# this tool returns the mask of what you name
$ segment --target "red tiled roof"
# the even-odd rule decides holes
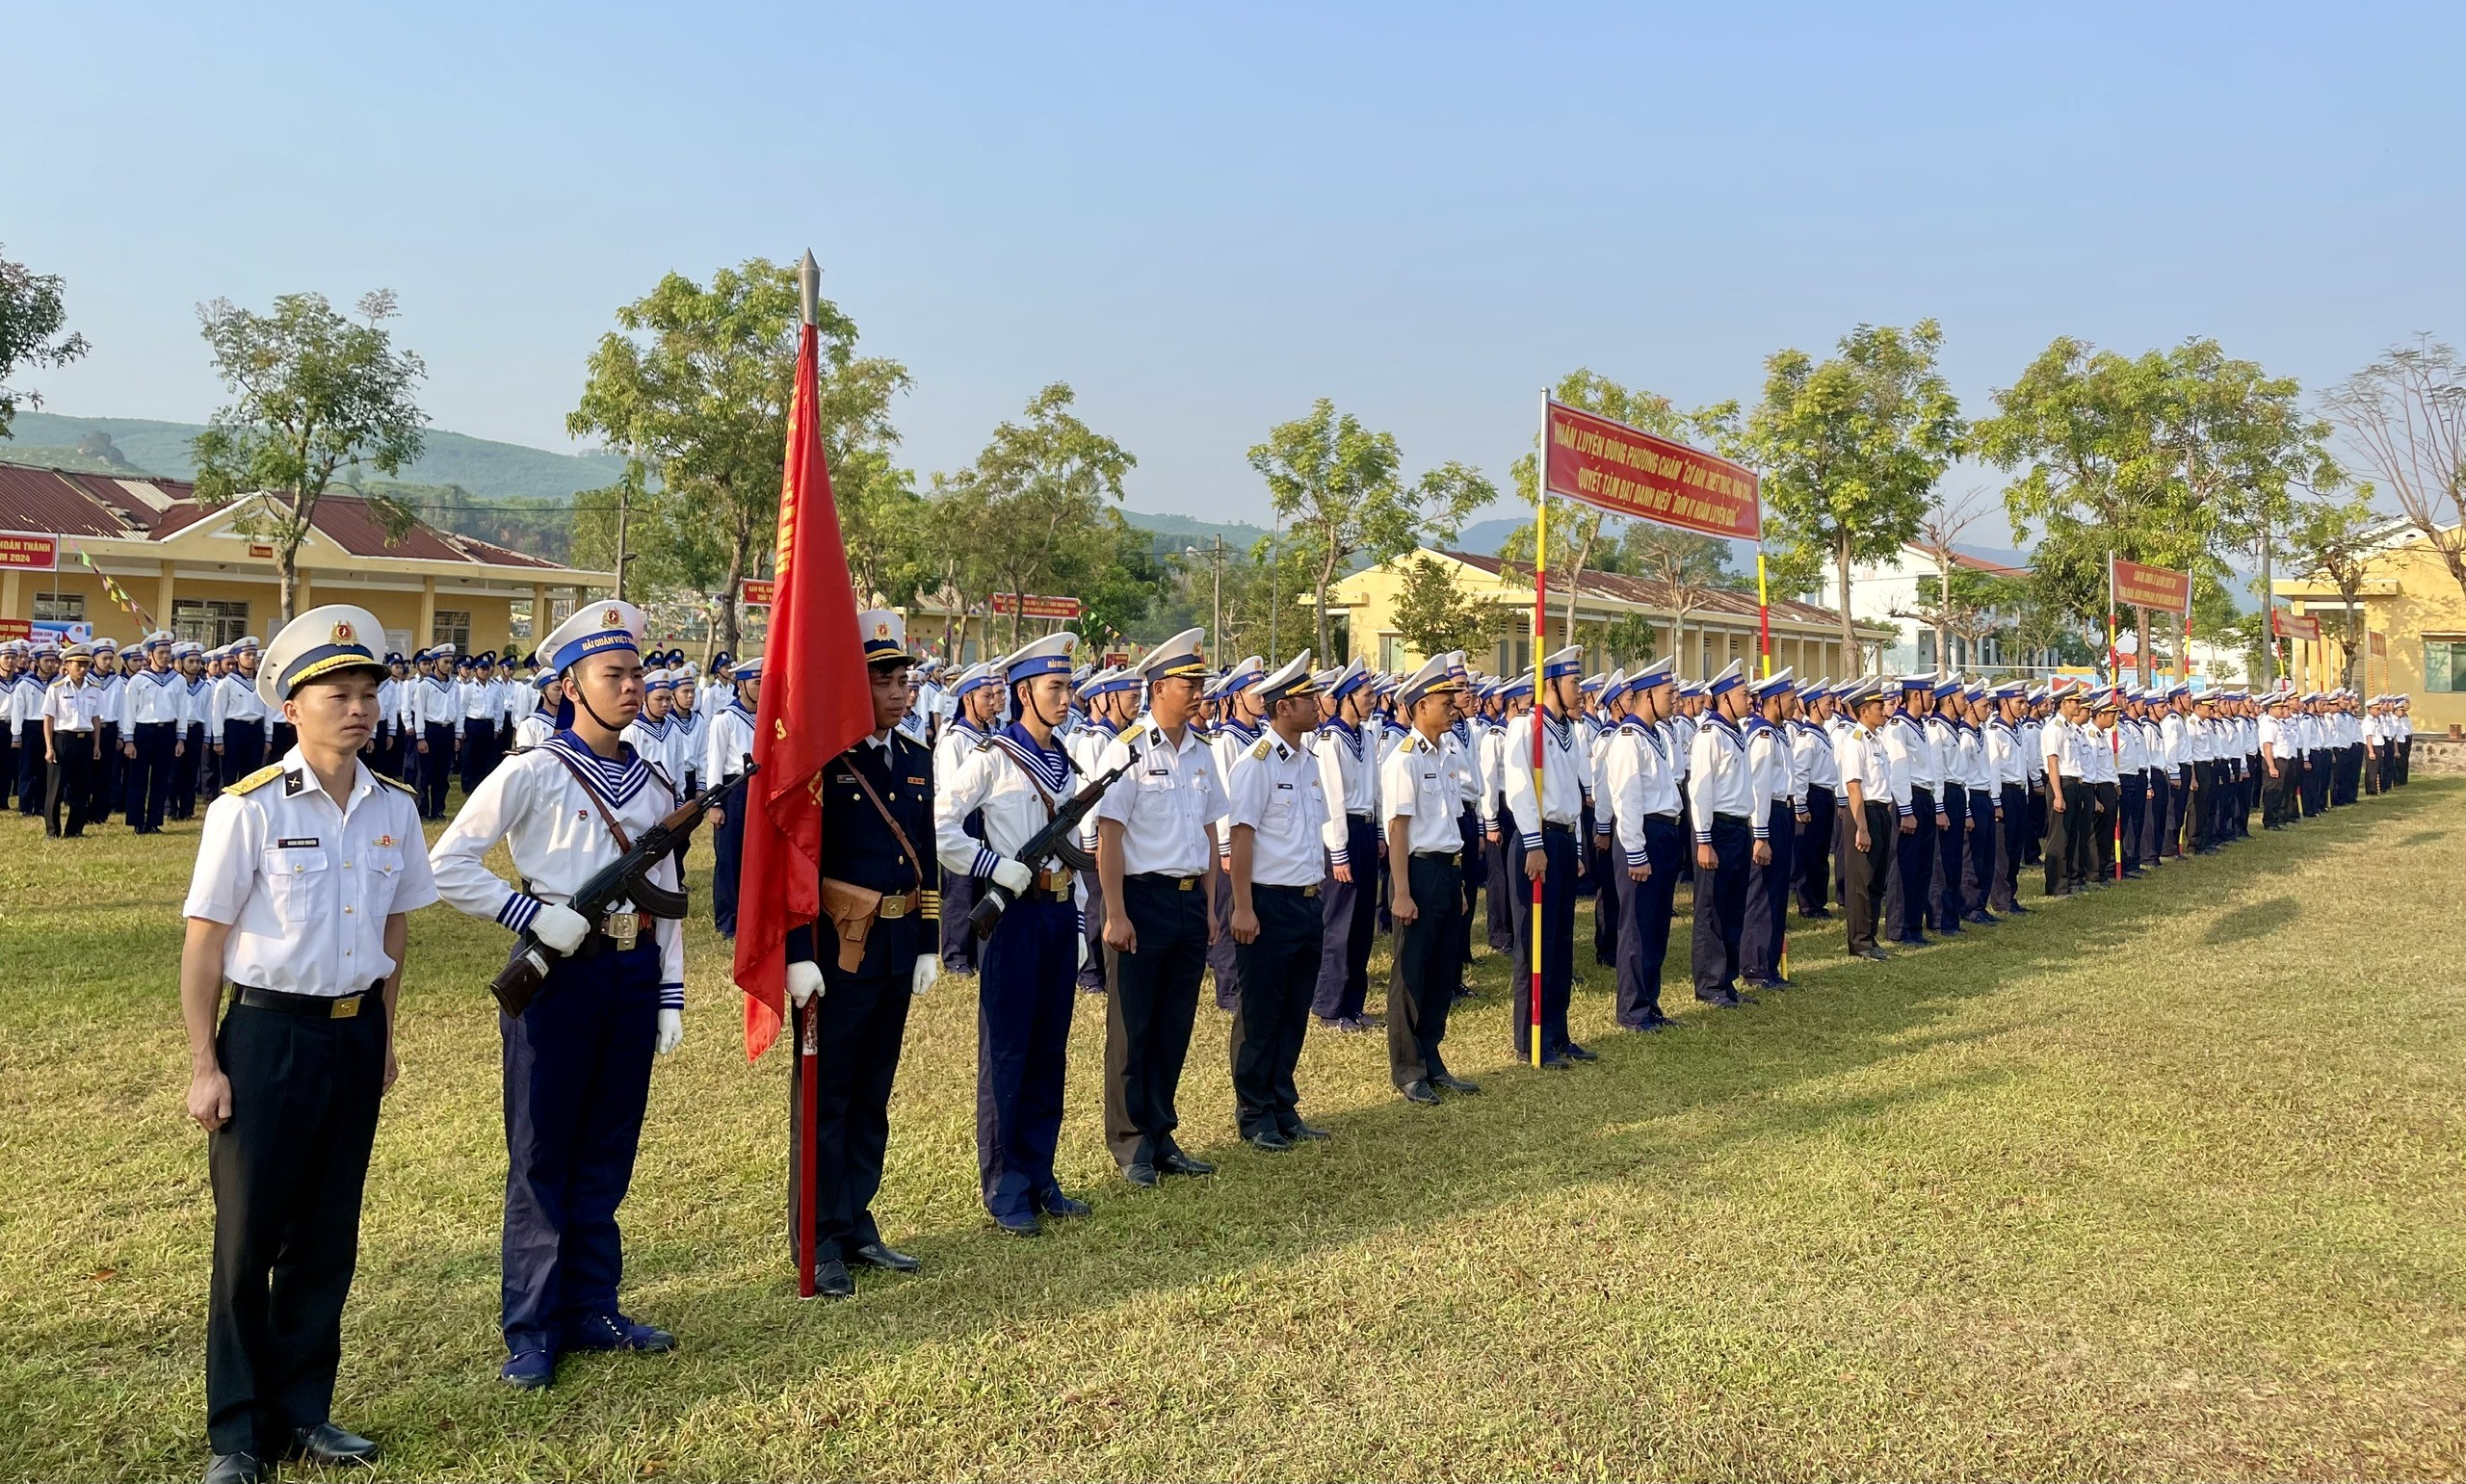
[[[162,540],[215,513],[215,508],[197,503],[193,483],[150,477],[124,482],[112,476],[0,462],[0,530],[75,536]],[[382,522],[358,496],[329,494],[319,500],[312,522],[317,532],[354,556],[561,570],[560,564],[479,539],[455,535],[420,522],[391,539]],[[159,494],[161,509],[125,486],[142,483]]]
[[[1666,609],[1673,608],[1670,585],[1627,575],[1587,570],[1582,577],[1583,590],[1643,606]],[[1759,610],[1753,593],[1710,588],[1702,593],[1692,607],[1693,612],[1755,618]],[[1836,610],[1782,598],[1770,604],[1773,616],[1800,623],[1837,627],[1841,616]],[[1441,554],[1477,569],[1529,586],[1532,581],[1530,564],[1506,562],[1498,558],[1450,550]]]

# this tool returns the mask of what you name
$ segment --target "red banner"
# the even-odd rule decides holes
[[[1760,479],[1745,466],[1551,400],[1548,404],[1543,489],[1612,513],[1717,536],[1749,540],[1760,539]]]
[[[2192,580],[2189,573],[2114,559],[2112,562],[2114,600],[2120,606],[2178,612],[2188,612],[2191,603]]]
[[[1015,602],[1023,617],[1058,619],[1076,619],[1082,615],[1084,606],[1075,597],[1029,595],[1019,596],[1005,592],[996,592],[990,597],[988,606],[991,613],[998,616],[1010,615]]]
[[[2374,659],[2385,659],[2387,654],[2385,635],[2375,632],[2368,634],[2368,646],[2370,656]]]
[[[2272,610],[2272,634],[2278,638],[2292,638],[2317,642],[2322,638],[2318,617],[2306,615],[2296,615],[2286,610]]]
[[[0,617],[0,641],[13,640],[31,640],[34,632],[31,620]]]
[[[773,605],[775,591],[775,582],[771,580],[748,580],[742,581],[740,601],[747,607],[769,607]]]
[[[59,552],[58,538],[47,534],[0,533],[0,569],[36,570],[56,570]]]

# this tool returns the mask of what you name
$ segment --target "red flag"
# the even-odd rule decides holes
[[[751,1062],[775,1039],[785,1018],[784,939],[789,929],[817,920],[822,828],[818,777],[826,764],[873,731],[873,710],[853,593],[822,443],[818,399],[818,333],[813,312],[815,274],[808,256],[806,303],[789,421],[771,614],[752,756],[760,770],[749,784],[740,867],[740,900],[733,977],[745,993],[745,1048]]]

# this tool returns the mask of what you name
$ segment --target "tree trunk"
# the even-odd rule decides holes
[[[1576,553],[1569,574],[1563,622],[1563,645],[1572,645],[1576,642],[1575,636],[1576,610],[1581,579],[1588,560],[1589,551],[1597,538],[1601,516],[1578,517],[1583,523],[1584,538]]]
[[[1851,594],[1851,547],[1850,534],[1845,529],[1836,535],[1836,561],[1839,584],[1839,615],[1845,664],[1851,666],[1851,677],[1865,672],[1850,613]]]
[[[740,659],[741,633],[738,622],[739,599],[750,541],[748,535],[740,530],[732,539],[730,560],[722,591],[718,604],[716,628],[721,639],[720,647]]]
[[[286,624],[297,615],[295,610],[298,537],[294,536],[276,547],[278,577],[278,595],[281,617]]]
[[[1314,637],[1317,647],[1313,661],[1324,666],[1332,651],[1331,626],[1327,609],[1327,594],[1335,563],[1334,546],[1330,541],[1326,547],[1327,555],[1324,558],[1315,591],[1316,610]]]

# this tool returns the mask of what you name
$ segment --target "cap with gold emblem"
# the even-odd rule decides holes
[[[269,644],[254,683],[259,698],[270,707],[278,708],[302,684],[361,668],[380,680],[385,678],[386,668],[373,646],[384,638],[380,621],[364,608],[349,605],[329,605],[313,609],[287,622]]]
[[[605,599],[579,606],[572,615],[551,632],[540,645],[549,668],[561,673],[587,657],[616,650],[629,650],[641,654],[647,621],[640,608],[620,600]]]
[[[878,609],[863,612],[857,614],[865,660],[869,664],[913,663],[913,657],[905,651],[904,618],[894,611]]]

